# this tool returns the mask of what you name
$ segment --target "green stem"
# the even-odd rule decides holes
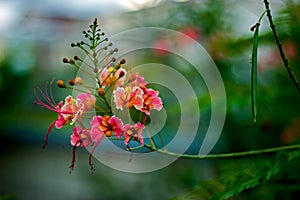
[[[159,153],[171,156],[173,156],[186,159],[205,159],[226,158],[231,158],[242,157],[258,155],[276,153],[276,152],[292,150],[296,149],[300,149],[300,144],[289,145],[264,149],[259,150],[255,150],[239,152],[226,153],[216,154],[198,155],[184,154],[172,152],[170,152],[166,149],[159,149],[149,144],[144,143],[144,146],[142,146],[134,147],[137,149],[144,147],[148,148],[149,150],[158,152]],[[122,138],[115,138],[111,137],[110,140],[122,140]],[[135,148],[130,148],[132,150]]]
[[[280,151],[287,150],[300,149],[300,144],[284,146],[271,148],[259,150],[254,150],[241,152],[237,152],[220,154],[216,154],[198,155],[182,154],[166,151],[168,150],[160,149],[154,149],[151,145],[145,144],[143,145],[153,151],[157,151],[157,152],[171,156],[174,156],[182,158],[191,159],[204,159],[223,158],[243,157],[248,156],[259,155],[263,154],[279,152]]]
[[[290,77],[290,78],[300,94],[300,86],[298,81],[294,75],[294,74],[290,67],[289,66],[287,58],[286,58],[283,50],[282,47],[281,43],[280,43],[278,35],[274,25],[272,17],[271,12],[269,5],[269,1],[268,0],[264,0],[265,7],[267,11],[267,16],[269,20],[270,26],[275,39],[276,44],[278,48],[280,55],[281,58],[288,73]]]

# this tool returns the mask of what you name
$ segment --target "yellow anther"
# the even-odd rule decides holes
[[[107,70],[110,72],[114,72],[116,70],[112,67],[111,67]]]

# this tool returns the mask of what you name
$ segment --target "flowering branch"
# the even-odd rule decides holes
[[[71,171],[74,169],[76,154],[76,148],[81,146],[82,148],[90,146],[92,147],[89,157],[89,163],[91,170],[94,170],[92,159],[92,155],[104,137],[110,138],[112,136],[123,140],[128,150],[132,151],[129,145],[130,141],[135,140],[139,142],[142,147],[144,144],[144,140],[142,134],[146,124],[150,118],[150,110],[162,110],[163,104],[158,92],[148,87],[148,83],[137,73],[127,72],[124,66],[127,60],[121,59],[118,63],[112,55],[119,49],[108,49],[112,46],[112,42],[107,44],[108,38],[103,38],[104,34],[100,29],[96,18],[93,23],[89,26],[89,30],[83,32],[86,41],[82,41],[75,43],[71,43],[71,47],[76,47],[83,51],[88,58],[85,60],[75,55],[72,59],[63,58],[63,63],[69,64],[80,70],[91,80],[95,80],[95,86],[86,85],[85,81],[85,77],[78,76],[68,81],[69,85],[65,84],[64,80],[58,80],[56,85],[60,88],[65,88],[81,92],[75,97],[69,95],[62,101],[57,104],[54,99],[52,92],[52,80],[49,87],[47,83],[44,91],[38,87],[34,90],[36,98],[35,103],[45,108],[58,114],[57,119],[50,123],[48,130],[45,136],[43,148],[47,147],[49,135],[54,126],[59,129],[68,124],[74,125],[72,133],[70,137],[70,142],[73,147],[72,160],[70,167]],[[134,124],[125,124],[122,119],[113,114],[112,106],[121,111],[127,109],[138,117],[133,117]],[[89,126],[85,125],[83,121],[90,118]],[[114,105],[109,104],[111,98],[113,99]],[[91,111],[95,109],[95,114]]]

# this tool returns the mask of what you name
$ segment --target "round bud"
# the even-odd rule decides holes
[[[78,56],[74,56],[74,60],[78,60],[80,58]]]
[[[69,62],[67,58],[63,58],[63,63],[69,63]]]
[[[75,84],[75,80],[74,79],[70,79],[69,82],[69,84],[73,86]]]
[[[123,58],[122,60],[121,58],[120,64],[125,64],[126,62],[127,61]]]
[[[116,48],[115,47],[114,52],[118,52],[118,48]]]
[[[75,43],[71,43],[71,47],[75,47],[76,46]]]
[[[74,59],[71,58],[69,61],[69,63],[74,64],[75,63]]]
[[[83,83],[83,79],[81,77],[77,76],[74,81],[76,85],[81,85]]]
[[[93,73],[98,73],[98,68],[96,66],[93,71],[95,72]]]
[[[66,88],[64,81],[60,80],[57,81],[57,86],[60,88]]]
[[[100,96],[104,96],[105,94],[105,92],[103,88],[99,88],[98,91],[98,95]]]
[[[112,135],[112,131],[106,131],[105,134],[107,137],[111,137]]]
[[[119,74],[119,78],[123,77],[125,74],[124,70],[123,72],[122,70]]]

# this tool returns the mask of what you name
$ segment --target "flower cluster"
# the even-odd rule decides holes
[[[98,27],[97,19],[96,18],[88,31],[83,31],[84,37],[90,42],[83,41],[71,44],[72,47],[78,47],[86,53],[88,58],[94,65],[90,65],[84,60],[76,56],[70,59],[64,58],[62,62],[70,64],[89,74],[92,78],[96,80],[95,87],[85,85],[84,77],[76,77],[70,80],[68,85],[62,80],[57,80],[57,87],[78,90],[80,93],[75,97],[69,95],[62,101],[56,103],[52,94],[52,80],[48,90],[48,83],[44,91],[38,87],[35,89],[36,103],[49,110],[57,113],[57,118],[50,124],[44,140],[44,148],[47,146],[49,134],[54,126],[59,129],[68,124],[73,126],[73,131],[70,136],[70,142],[73,147],[73,156],[72,163],[70,167],[73,171],[75,160],[75,153],[76,147],[93,147],[89,157],[89,165],[93,171],[93,165],[91,159],[93,153],[104,137],[119,139],[123,140],[126,147],[130,150],[129,145],[129,141],[137,141],[142,147],[144,144],[144,139],[142,135],[144,129],[151,110],[161,110],[163,106],[162,100],[159,96],[159,92],[149,87],[149,85],[139,73],[128,72],[124,66],[126,60],[122,59],[118,62],[110,56],[118,49],[109,50],[111,43],[103,47],[102,43],[107,41],[107,38],[102,39],[103,34]],[[134,124],[130,124],[124,123],[122,119],[115,115],[111,106],[115,106],[117,110],[127,109],[132,110],[139,116],[138,120],[134,119]],[[101,60],[99,58],[105,50],[109,52]],[[86,119],[90,119],[89,124],[85,123]],[[83,68],[85,66],[93,70],[87,70]],[[79,90],[76,86],[80,86]],[[78,62],[82,63],[79,66]]]

